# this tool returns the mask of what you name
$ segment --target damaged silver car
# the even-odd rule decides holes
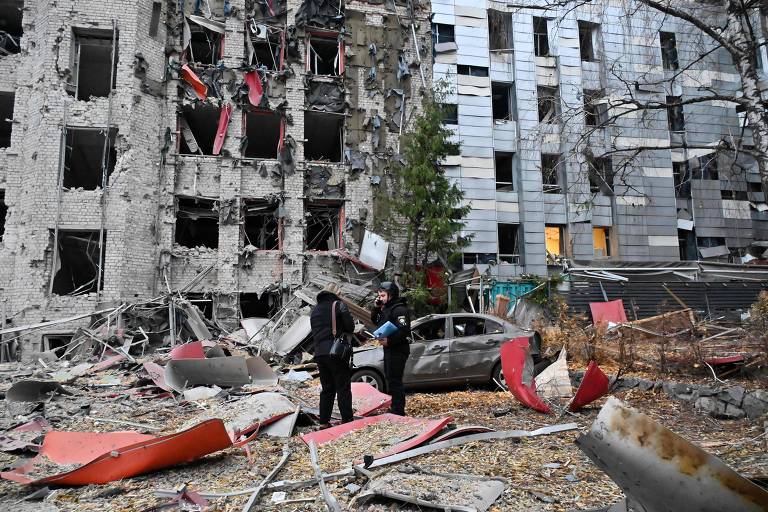
[[[412,322],[411,353],[405,369],[404,384],[406,388],[426,387],[471,384],[487,384],[495,381],[502,383],[500,356],[500,347],[503,342],[516,337],[529,337],[532,355],[538,356],[541,345],[541,335],[494,316],[482,314],[457,313],[459,314],[428,315]],[[385,390],[383,347],[365,345],[355,349],[352,382],[366,382],[380,390]]]

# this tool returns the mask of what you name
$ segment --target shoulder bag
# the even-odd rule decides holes
[[[351,344],[345,339],[343,335],[337,336],[336,317],[336,306],[339,301],[334,301],[331,309],[333,342],[329,352],[330,356],[344,360],[348,359],[352,352]]]

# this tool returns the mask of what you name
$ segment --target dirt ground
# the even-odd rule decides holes
[[[551,424],[577,422],[580,430],[519,440],[476,442],[424,455],[403,463],[444,473],[465,473],[505,478],[507,483],[504,493],[491,510],[498,511],[569,511],[610,505],[622,495],[618,487],[575,446],[574,439],[594,421],[602,401],[577,414],[543,415],[522,407],[508,393],[486,389],[463,389],[409,394],[407,406],[408,415],[425,418],[452,417],[455,425],[481,425],[500,430],[513,429],[531,430]],[[0,479],[0,509],[81,511],[90,510],[140,511],[158,510],[171,499],[154,496],[155,489],[174,489],[186,483],[190,491],[229,492],[255,487],[280,459],[284,442],[288,442],[292,452],[288,463],[275,480],[312,478],[307,446],[296,435],[289,440],[260,437],[250,444],[251,463],[243,449],[229,449],[189,464],[109,484],[57,489],[41,503],[18,502],[33,492],[32,488]],[[645,392],[636,389],[615,395],[669,428],[720,457],[746,477],[768,475],[768,449],[764,421],[718,420],[698,413],[689,406],[653,391]],[[81,386],[76,396],[58,398],[44,405],[45,416],[60,430],[118,431],[132,428],[115,424],[99,422],[89,418],[121,419],[157,427],[155,435],[170,433],[208,408],[204,403],[181,403],[171,399],[131,399],[113,387]],[[310,511],[326,509],[317,486],[288,492],[285,499],[314,498],[310,503],[274,504],[270,491],[264,494],[253,510]],[[351,482],[364,486],[365,478],[329,482],[329,488],[345,510],[354,496],[346,487]],[[209,510],[242,510],[248,495],[209,500]],[[355,510],[421,510],[382,500],[356,506]],[[7,427],[29,415],[29,408],[20,411],[17,404],[7,404],[2,426]],[[0,452],[0,465],[4,470],[28,458]],[[299,423],[296,434],[307,432],[316,427]],[[130,385],[131,377],[123,373],[124,385]]]

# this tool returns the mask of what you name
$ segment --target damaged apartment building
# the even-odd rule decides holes
[[[719,154],[706,146],[751,137],[734,102],[711,101],[674,105],[707,92],[738,92],[740,80],[729,54],[706,40],[688,24],[633,2],[568,2],[561,8],[539,8],[556,2],[532,2],[537,8],[522,8],[492,1],[433,0],[434,80],[446,80],[454,93],[446,98],[445,123],[454,128],[462,155],[448,158],[446,173],[457,181],[472,209],[466,220],[468,233],[475,233],[471,245],[464,250],[464,267],[476,266],[502,278],[528,273],[544,275],[550,270],[562,270],[562,258],[592,262],[608,268],[619,262],[635,264],[684,260],[710,260],[740,263],[762,256],[768,246],[768,209],[755,162],[745,155]],[[616,115],[629,94],[640,102],[662,102],[668,106],[648,113],[630,112]],[[765,79],[766,48],[763,43],[756,58],[761,80]],[[766,19],[756,11],[755,28],[766,38]],[[651,147],[629,160],[626,149]]]
[[[82,0],[0,0],[0,314],[5,328],[83,315],[80,320],[23,334],[22,341],[36,351],[64,342],[78,326],[88,326],[88,315],[122,302],[137,302],[180,291],[218,325],[234,329],[242,317],[270,317],[292,296],[290,291],[321,271],[359,262],[362,239],[372,229],[375,197],[392,179],[391,161],[399,161],[400,137],[420,107],[423,92],[430,87],[432,72],[429,5],[403,1],[269,0],[140,0],[133,2]]]

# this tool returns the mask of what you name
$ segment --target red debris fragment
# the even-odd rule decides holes
[[[358,382],[353,382],[351,386],[353,402],[356,406],[355,414],[359,416],[367,416],[381,409],[391,406],[392,399],[390,395],[385,394],[379,391],[368,383]]]
[[[628,323],[623,302],[620,298],[614,301],[589,303],[593,321],[593,324],[597,325],[599,323]]]
[[[586,405],[600,398],[608,393],[610,386],[609,378],[604,374],[595,361],[590,361],[581,383],[568,407],[571,412],[575,412]]]
[[[208,88],[199,78],[190,67],[186,64],[182,66],[182,78],[193,87],[198,99],[203,100],[207,97]]]
[[[510,391],[520,402],[534,410],[544,413],[550,413],[551,409],[535,392],[535,379],[533,379],[533,363],[530,355],[529,340],[525,337],[519,337],[504,343],[500,348],[502,369],[506,383]],[[531,376],[530,384],[524,384],[523,380],[525,371]]]
[[[245,81],[249,88],[249,95],[248,93],[249,102],[255,107],[259,107],[263,96],[263,85],[260,76],[257,71],[252,71],[244,74]]]
[[[229,104],[225,104],[221,109],[217,130],[212,153],[214,155],[219,155],[223,146],[232,112],[232,106]]]
[[[170,352],[170,356],[172,360],[187,359],[205,359],[205,354],[203,344],[201,341],[196,341],[174,347]]]

